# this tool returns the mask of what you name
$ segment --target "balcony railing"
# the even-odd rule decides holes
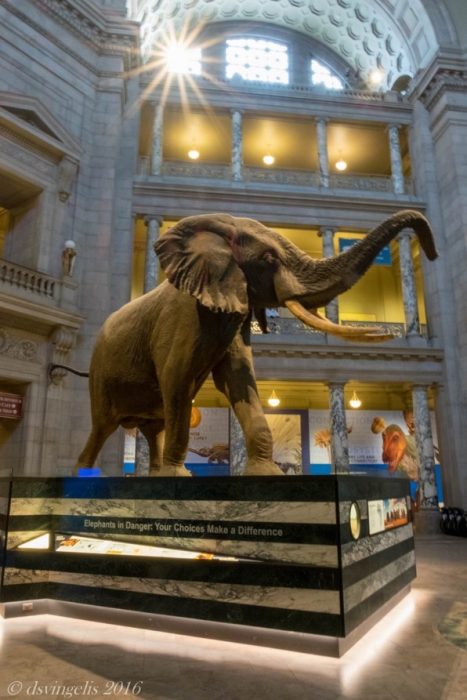
[[[300,170],[302,171],[270,169],[255,167],[246,167],[244,170],[244,180],[248,182],[258,182],[283,185],[289,185],[304,186],[319,187],[319,177],[318,173]]]
[[[318,172],[311,171],[244,166],[242,182],[271,184],[275,185],[316,188],[320,188],[320,178]],[[232,180],[231,165],[219,163],[195,163],[180,161],[165,161],[162,165],[161,176],[188,179],[192,178],[214,180],[225,182]],[[364,175],[336,174],[329,175],[329,190],[350,190],[364,192],[392,193],[394,188],[392,178],[387,176],[375,175]],[[151,177],[151,165],[149,156],[139,156],[138,175],[142,177]],[[410,195],[414,193],[413,181],[406,177],[404,193]]]
[[[279,317],[268,317],[268,327],[269,333],[277,336],[286,335],[312,335],[317,338],[322,337],[324,338],[326,334],[321,331],[311,328],[295,318]],[[374,322],[344,321],[342,325],[355,326],[364,326],[369,327],[375,326],[391,333],[397,338],[405,338],[406,335],[405,324],[401,323]],[[251,325],[252,335],[258,335],[263,334],[258,324],[255,320]],[[425,337],[427,336],[427,329],[425,325],[420,326],[420,334]]]
[[[161,173],[165,176],[173,176],[185,178],[206,178],[226,180],[230,179],[231,175],[231,171],[230,166],[222,164],[204,163],[195,163],[168,161],[163,164]]]
[[[57,304],[60,298],[61,286],[60,280],[32,269],[4,260],[0,260],[0,290],[8,294],[14,294],[30,300],[45,303]]]

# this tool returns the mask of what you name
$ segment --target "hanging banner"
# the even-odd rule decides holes
[[[386,246],[380,250],[380,251],[373,260],[373,265],[389,266],[392,264],[392,260],[391,251],[389,246]],[[345,252],[361,239],[349,238],[339,238],[339,252]]]
[[[23,396],[15,394],[0,392],[0,419],[8,419],[17,420],[21,419],[22,415]]]
[[[420,474],[419,456],[415,438],[415,425],[412,411],[346,410],[346,421],[348,433],[349,463],[352,472],[359,472],[400,476],[406,475],[413,484],[412,493],[416,496]],[[309,410],[310,438],[310,463],[309,474],[325,474],[331,472],[331,445],[330,418],[328,410]],[[430,414],[435,456],[435,472],[438,497],[442,502],[442,488],[440,476],[438,443],[434,413]]]
[[[287,410],[283,411],[271,410],[266,410],[265,415],[273,437],[273,460],[286,475],[301,474],[306,473],[309,461],[308,450],[308,427],[307,412],[302,410]]]

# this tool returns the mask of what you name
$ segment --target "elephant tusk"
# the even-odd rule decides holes
[[[338,336],[350,341],[359,342],[382,342],[394,338],[394,335],[377,326],[344,326],[336,324],[323,316],[315,309],[311,310],[307,310],[296,300],[285,301],[285,305],[291,313],[308,326],[327,333]]]

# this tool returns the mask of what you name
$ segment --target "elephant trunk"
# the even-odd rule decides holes
[[[327,304],[338,295],[350,289],[368,269],[379,252],[405,228],[411,228],[416,232],[422,248],[430,261],[436,259],[437,253],[431,228],[425,217],[417,211],[405,210],[394,215],[368,233],[366,237],[344,252],[334,258],[316,261],[301,256],[297,281],[292,285],[288,279],[281,280],[282,288],[279,295],[290,311],[308,325],[323,331],[344,337],[349,340],[376,342],[387,339],[392,336],[377,327],[343,327],[332,323],[318,314],[316,309]],[[286,294],[287,286],[292,293]]]
[[[307,290],[304,294],[299,296],[300,301],[308,308],[314,308],[328,304],[335,297],[351,288],[369,268],[379,252],[399,234],[404,228],[411,228],[416,232],[422,248],[430,261],[436,259],[437,253],[431,228],[427,220],[421,213],[411,210],[405,210],[395,214],[369,232],[365,237],[350,248],[336,257],[317,261],[310,261],[308,273],[303,267],[300,275],[302,284]]]
[[[328,262],[335,262],[343,268],[352,270],[357,277],[363,275],[370,266],[377,254],[405,228],[412,228],[417,235],[421,246],[429,260],[433,260],[438,257],[430,224],[422,214],[413,210],[403,210],[392,216],[369,232],[365,238],[340,255]]]

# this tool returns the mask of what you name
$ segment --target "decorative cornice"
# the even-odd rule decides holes
[[[467,69],[463,70],[448,68],[444,68],[440,67],[420,94],[419,99],[430,112],[446,91],[452,92],[463,93],[467,93]]]
[[[46,13],[53,16],[59,22],[99,53],[113,54],[124,57],[126,69],[137,66],[140,62],[139,39],[139,27],[136,23],[118,18],[114,20],[105,15],[87,0],[30,0]],[[54,35],[47,33],[41,25],[19,9],[13,0],[0,0],[0,7],[4,7],[42,35],[47,37],[62,50],[76,58],[92,72],[96,73],[96,68],[79,57]]]
[[[293,359],[306,359],[310,358],[317,359],[331,358],[335,360],[357,361],[395,361],[399,362],[410,361],[443,363],[443,351],[430,348],[418,348],[410,349],[405,347],[378,349],[357,348],[315,345],[289,347],[282,347],[279,343],[274,347],[270,345],[266,346],[255,341],[253,345],[254,357],[265,357]]]

